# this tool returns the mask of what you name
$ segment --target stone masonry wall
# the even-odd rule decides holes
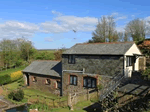
[[[62,81],[62,88],[63,94],[64,96],[68,94],[69,93],[73,94],[74,93],[82,92],[83,94],[87,93],[87,88],[84,88],[83,85],[83,79],[86,75],[87,77],[87,74],[75,73],[68,73],[64,72],[63,74]],[[97,85],[102,84],[108,83],[110,80],[110,78],[100,76],[99,74],[95,74],[95,75],[89,77],[97,78],[96,79]],[[77,86],[73,85],[70,85],[70,75],[74,75],[77,76]],[[89,91],[93,90],[95,89],[89,89]]]
[[[35,74],[30,74],[29,77],[29,85],[31,88],[38,89],[42,91],[48,91],[52,93],[53,94],[61,95],[60,94],[60,89],[57,88],[57,81],[61,81],[61,79],[56,77],[43,76]],[[46,79],[50,79],[50,84],[48,84],[50,85],[46,84]],[[33,82],[33,77],[36,77],[37,81],[38,82]]]
[[[63,70],[77,70],[82,71],[84,67],[85,69],[85,73],[99,74],[102,75],[116,75],[118,71],[119,72],[122,72],[123,70],[123,56],[99,56],[79,55],[75,55],[75,64],[69,64],[68,61],[68,55],[63,55],[62,58],[62,66]]]

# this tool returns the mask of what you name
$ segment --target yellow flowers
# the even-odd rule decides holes
[[[11,80],[12,81],[14,81],[20,79],[23,75],[21,71],[16,71],[18,72],[14,72],[10,74]]]

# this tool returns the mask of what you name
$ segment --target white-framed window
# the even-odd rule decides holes
[[[71,64],[75,64],[75,55],[69,55],[68,58],[68,63]]]
[[[83,77],[83,87],[90,88],[95,88],[96,86],[96,78],[90,77]]]
[[[126,59],[126,65],[127,67],[132,66],[133,60],[133,56],[127,56]]]
[[[50,85],[50,79],[46,79],[45,82],[45,84]]]
[[[37,78],[35,77],[33,77],[33,82],[37,82]]]

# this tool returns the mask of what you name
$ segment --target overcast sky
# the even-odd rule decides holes
[[[99,18],[104,15],[114,15],[117,25],[117,30],[122,31],[126,23],[135,18],[150,19],[150,9],[149,11],[150,4],[150,0],[92,0],[0,0],[0,39],[7,38],[11,39],[20,37],[24,36],[33,42],[35,47],[38,49],[52,49],[64,47],[68,48],[72,46],[77,43],[81,43],[87,41],[92,37],[91,33],[95,30],[98,19]],[[76,29],[76,33],[72,31]]]

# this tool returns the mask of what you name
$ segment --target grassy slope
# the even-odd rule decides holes
[[[24,67],[21,67],[13,69],[8,69],[7,71],[5,70],[6,71],[2,71],[1,70],[0,75],[12,74],[11,73],[22,70],[26,67],[22,66]]]

